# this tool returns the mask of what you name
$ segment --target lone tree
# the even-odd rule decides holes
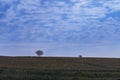
[[[82,58],[82,55],[79,55],[79,58]]]
[[[43,51],[39,50],[38,50],[35,52],[39,57],[44,54]]]

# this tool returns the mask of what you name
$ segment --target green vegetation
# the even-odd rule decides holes
[[[53,58],[47,57],[0,57],[0,80],[120,80],[120,59],[116,58],[117,59],[109,58],[66,58],[58,57],[60,58],[52,57]]]

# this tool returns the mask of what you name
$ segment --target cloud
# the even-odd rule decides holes
[[[28,42],[36,42],[53,41],[53,42],[57,41],[64,42],[64,41],[69,42],[89,42],[104,42],[118,40],[120,39],[119,35],[120,27],[119,29],[120,24],[119,20],[120,16],[116,17],[118,18],[108,15],[120,10],[120,1],[118,0],[108,0],[110,1],[103,0],[99,1],[87,0],[69,0],[71,1],[63,0],[52,0],[54,1],[46,0],[28,0],[30,1],[23,0],[17,1],[19,0],[1,0],[0,11],[1,16],[0,17],[0,32],[1,34],[0,41],[8,41],[15,42],[13,41]]]
[[[111,12],[118,11],[120,11],[120,1],[118,0],[113,1],[115,0],[113,0],[112,0],[108,1],[108,2],[103,4],[103,6],[108,8]]]

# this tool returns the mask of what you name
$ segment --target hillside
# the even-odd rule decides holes
[[[66,57],[0,57],[0,67],[11,67],[15,68],[13,67],[18,68],[32,68],[47,69],[67,69],[82,70],[113,70],[111,69],[116,70],[120,70],[120,59],[118,58],[82,58],[72,57],[74,58]]]
[[[120,58],[86,58],[68,57],[0,57],[0,80],[8,80],[9,77],[9,80],[91,80],[120,80]]]

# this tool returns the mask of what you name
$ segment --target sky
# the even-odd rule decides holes
[[[59,56],[78,57],[79,55],[83,55],[83,57],[120,57],[120,0],[0,0],[0,55],[11,56],[36,56],[35,51],[38,50],[42,50],[44,53],[43,57],[44,56]]]

